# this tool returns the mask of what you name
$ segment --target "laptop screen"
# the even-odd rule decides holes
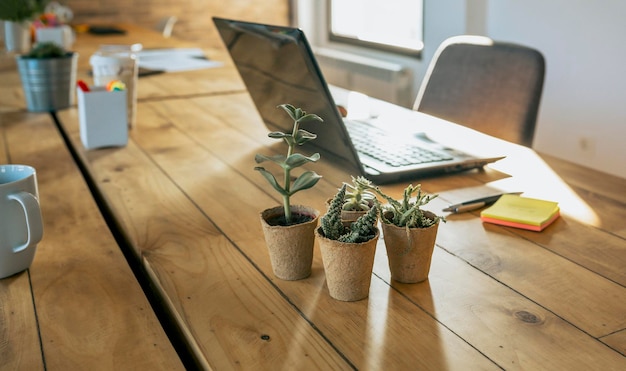
[[[288,116],[278,106],[285,103],[289,103],[310,113],[315,113],[323,119],[322,123],[316,121],[303,123],[301,128],[316,134],[318,138],[304,145],[316,147],[307,149],[330,153],[339,159],[343,159],[344,165],[355,169],[359,167],[353,148],[340,115],[307,41],[302,31],[294,28],[273,26],[216,18],[212,18],[263,120],[270,130],[291,132],[293,124]]]

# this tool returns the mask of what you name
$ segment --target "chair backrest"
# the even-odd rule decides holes
[[[160,19],[156,26],[156,29],[161,32],[162,32],[163,36],[167,38],[171,37],[173,30],[174,26],[178,20],[176,16],[167,16]]]
[[[535,49],[510,43],[497,42],[485,37],[475,36],[455,36],[444,41],[435,53],[422,83],[414,106],[415,110],[433,115],[474,129],[493,136],[530,147],[532,143],[543,86],[545,71],[545,61],[543,55]]]

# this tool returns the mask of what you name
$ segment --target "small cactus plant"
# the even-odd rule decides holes
[[[54,42],[39,42],[23,57],[28,58],[38,59],[49,58],[56,58],[63,57],[67,54],[65,50]]]
[[[321,227],[325,237],[329,239],[350,243],[358,243],[367,241],[373,238],[376,234],[376,225],[379,209],[377,205],[369,209],[369,211],[358,219],[348,227],[343,226],[341,216],[341,212],[343,205],[346,192],[346,184],[343,184],[331,201],[327,213],[321,219]]]
[[[396,200],[382,192],[380,188],[369,183],[357,180],[360,185],[375,192],[389,203],[382,208],[381,215],[381,220],[386,223],[395,225],[399,227],[416,228],[426,228],[438,223],[440,221],[446,222],[445,217],[439,216],[429,217],[421,208],[439,195],[431,195],[421,192],[421,185],[414,186],[411,184],[404,189],[403,197],[401,201]],[[415,201],[411,200],[416,192]]]

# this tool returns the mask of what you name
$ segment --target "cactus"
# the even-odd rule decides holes
[[[366,214],[360,217],[348,228],[344,227],[341,218],[341,212],[346,192],[346,186],[345,182],[331,201],[327,213],[321,219],[321,227],[325,237],[329,239],[350,243],[356,243],[368,241],[376,235],[376,225],[379,207],[375,204]]]

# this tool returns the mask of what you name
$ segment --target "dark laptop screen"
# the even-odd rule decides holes
[[[270,130],[291,131],[292,123],[287,115],[276,106],[284,103],[288,103],[320,116],[325,122],[303,123],[302,128],[318,135],[317,139],[309,143],[316,148],[310,149],[332,154],[345,161],[344,166],[349,164],[356,169],[358,165],[344,126],[339,122],[341,118],[305,37],[301,30],[292,28],[273,26],[214,18],[214,22],[262,118]]]

